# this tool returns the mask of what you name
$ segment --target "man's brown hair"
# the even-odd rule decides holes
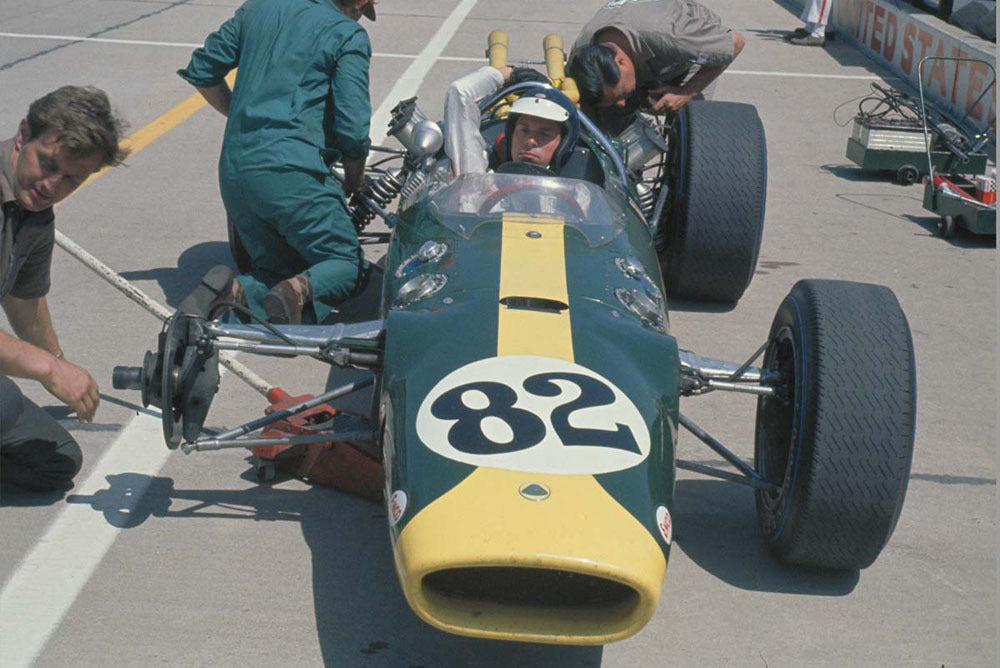
[[[63,86],[32,102],[29,108],[27,117],[31,140],[35,139],[50,130],[54,130],[60,143],[74,158],[97,154],[101,156],[101,166],[118,165],[127,157],[128,151],[119,145],[126,124],[114,112],[104,91],[92,86]]]

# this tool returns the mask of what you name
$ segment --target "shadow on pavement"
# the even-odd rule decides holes
[[[993,249],[996,245],[996,236],[972,234],[959,226],[956,230],[956,235],[948,239],[943,239],[938,235],[936,230],[939,217],[928,211],[926,216],[917,216],[909,214],[902,214],[879,206],[888,200],[899,198],[909,199],[922,202],[922,198],[910,195],[890,195],[879,193],[838,193],[837,198],[855,205],[901,220],[918,224],[929,236],[934,237],[939,243],[949,243],[956,247],[972,249],[978,248]]]
[[[12,485],[0,489],[0,507],[29,507],[52,506],[67,497],[71,488],[41,492],[21,489]]]
[[[893,176],[891,172],[887,171],[865,171],[853,163],[849,164],[825,164],[820,166],[820,169],[829,173],[832,175],[845,180],[855,182],[868,182],[872,181],[881,182],[893,182]]]
[[[843,596],[851,593],[859,580],[859,571],[824,571],[783,565],[770,556],[759,534],[752,490],[747,486],[712,480],[679,480],[676,485],[673,513],[675,533],[675,548],[679,547],[697,565],[727,583],[746,590],[821,596]]]
[[[175,268],[165,267],[141,270],[120,272],[121,276],[130,281],[149,280],[157,281],[169,306],[176,307],[194,288],[209,269],[215,265],[224,264],[236,268],[227,243],[219,241],[197,244],[183,251],[179,257]]]
[[[312,555],[313,593],[318,638],[326,665],[404,666],[408,667],[469,666],[523,666],[571,667],[601,666],[603,647],[555,646],[469,639],[440,632],[420,620],[409,608],[396,579],[384,507],[328,488],[285,489],[275,486],[258,486],[236,491],[175,489],[173,479],[129,473],[108,476],[108,487],[91,496],[69,495],[67,503],[89,504],[114,526],[124,529],[133,528],[153,518],[220,519],[299,522]],[[252,468],[243,477],[252,479]]]
[[[668,308],[670,312],[678,311],[689,312],[714,313],[727,313],[735,309],[737,302],[730,303],[718,302],[702,302],[668,298]]]

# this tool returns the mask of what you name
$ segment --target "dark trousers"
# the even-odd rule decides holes
[[[23,395],[14,382],[5,376],[0,375],[0,486],[15,485],[22,488],[39,491],[67,488],[82,465],[82,453],[77,443],[56,420]]]

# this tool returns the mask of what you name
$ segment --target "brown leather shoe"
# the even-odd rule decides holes
[[[268,317],[268,321],[274,324],[301,324],[304,307],[312,301],[312,290],[308,278],[301,274],[299,274],[275,284],[262,300],[262,305]]]

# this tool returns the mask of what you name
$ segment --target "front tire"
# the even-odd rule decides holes
[[[738,301],[749,284],[755,270],[761,241],[766,195],[766,145],[763,127],[755,108],[751,105],[727,102],[692,101],[675,117],[670,136],[671,156],[665,187],[669,188],[668,205],[658,223],[656,243],[668,295],[673,298],[730,303]]]
[[[754,467],[763,478],[781,486],[780,491],[758,490],[754,493],[761,533],[772,554],[783,562],[830,569],[862,569],[873,563],[891,536],[904,502],[912,458],[915,420],[916,376],[912,340],[907,321],[892,291],[883,286],[836,281],[800,280],[779,307],[773,322],[763,366],[782,373],[785,395],[758,399]]]

